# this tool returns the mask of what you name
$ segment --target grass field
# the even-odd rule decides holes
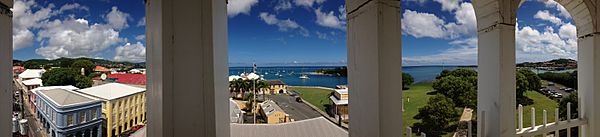
[[[329,100],[329,96],[333,90],[330,90],[318,88],[313,88],[295,87],[290,87],[289,90],[297,91],[300,96],[305,100],[317,107],[324,112],[328,112],[325,109],[327,104],[328,105],[332,102]]]
[[[433,91],[432,84],[430,83],[419,83],[411,86],[410,85],[410,89],[406,90],[403,91],[404,107],[405,111],[403,113],[403,124],[404,128],[411,126],[415,123],[419,122],[421,121],[413,118],[418,113],[418,109],[426,105],[429,98],[435,95],[429,95],[426,93]],[[403,130],[404,133],[407,130]]]
[[[554,122],[555,116],[555,108],[557,108],[559,104],[555,101],[538,92],[532,91],[527,91],[526,93],[525,91],[525,96],[533,100],[535,102],[531,105],[525,106],[523,106],[523,124],[524,128],[527,127],[531,127],[531,108],[534,107],[535,109],[535,113],[536,125],[540,125],[543,124],[543,110],[546,110],[547,112],[548,123]],[[518,127],[518,110],[516,110],[517,114],[516,113],[517,129]]]

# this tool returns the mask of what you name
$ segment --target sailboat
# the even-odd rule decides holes
[[[304,74],[299,77],[301,79],[309,79],[308,75]]]

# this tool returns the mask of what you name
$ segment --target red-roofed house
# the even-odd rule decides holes
[[[18,77],[18,75],[25,71],[25,68],[21,66],[13,66],[12,71],[13,69],[13,75],[14,77]]]
[[[100,66],[96,66],[94,70],[94,71],[99,72],[111,72],[111,70],[105,67]]]
[[[144,74],[108,74],[106,79],[105,81],[111,82],[115,82],[125,84],[144,85],[146,85],[146,75]],[[100,81],[103,80],[99,77],[97,77],[92,80]]]

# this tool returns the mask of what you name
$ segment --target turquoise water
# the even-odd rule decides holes
[[[257,73],[264,76],[265,79],[269,80],[273,80],[278,79],[284,82],[289,85],[296,86],[318,86],[334,88],[337,85],[347,85],[347,77],[341,76],[308,75],[310,79],[300,79],[299,77],[303,74],[316,71],[317,70],[325,68],[336,68],[334,67],[317,67],[313,66],[299,67],[293,66],[295,67],[260,67],[257,69]],[[454,66],[409,66],[407,67],[403,67],[403,71],[410,74],[415,78],[415,82],[429,82],[435,79],[438,74],[445,69],[455,69],[460,67]],[[232,67],[228,70],[230,75],[238,75],[243,73],[252,71],[252,67]]]

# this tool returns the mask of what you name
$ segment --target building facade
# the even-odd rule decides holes
[[[349,114],[348,111],[348,89],[335,89],[335,91],[331,97],[330,95],[330,101],[332,102],[333,106],[333,107],[330,112],[331,112],[335,115],[339,116],[342,119],[348,119]]]
[[[260,104],[260,110],[259,110],[261,114],[265,120],[267,124],[274,124],[290,122],[290,120],[289,115],[282,110],[275,102],[271,100],[268,100]]]
[[[106,120],[106,124],[104,125],[105,131],[109,137],[118,136],[123,133],[129,130],[133,127],[139,125],[144,125],[146,118],[146,97],[145,93],[146,89],[128,85],[117,83],[110,83],[101,85],[84,89],[78,90],[79,92],[87,95],[92,96],[102,101],[102,113]]]
[[[267,89],[262,89],[260,90],[264,93],[263,94],[273,95],[274,94],[278,94],[287,93],[287,86],[283,81],[279,80],[268,80],[266,81],[269,85],[269,88]]]
[[[78,137],[82,136],[89,137],[102,137],[101,127],[103,120],[101,116],[101,102],[88,96],[70,90],[60,89],[52,89],[50,90],[46,90],[36,91],[37,100],[36,105],[39,109],[37,109],[37,117],[44,128],[44,130],[48,135],[48,137]]]

